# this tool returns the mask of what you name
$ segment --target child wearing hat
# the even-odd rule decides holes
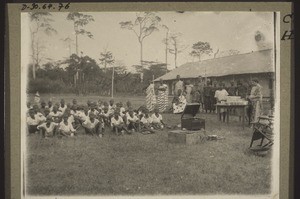
[[[43,123],[37,126],[37,129],[41,131],[39,132],[42,132],[42,136],[45,138],[53,137],[55,135],[56,127],[59,125],[56,123],[52,122],[52,117],[50,116],[48,116],[45,123]]]

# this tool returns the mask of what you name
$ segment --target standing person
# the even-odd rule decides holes
[[[258,78],[257,80],[256,78],[252,80],[252,87],[251,92],[249,98],[251,102],[252,108],[252,112],[251,119],[252,122],[256,122],[258,121],[258,117],[261,115],[262,109],[262,87],[259,83]]]
[[[154,87],[154,83],[150,81],[150,84],[146,90],[146,102],[147,108],[149,111],[153,111],[154,107],[156,103],[156,97]]]
[[[211,83],[209,79],[207,79],[206,85],[204,87],[204,93],[203,91],[204,99],[204,104],[205,112],[207,113],[208,111],[211,112],[211,89],[212,91]]]
[[[220,83],[220,87],[215,91],[215,95],[214,96],[216,100],[216,102],[221,103],[222,101],[226,101],[227,96],[229,95],[227,91],[225,89],[225,85],[224,83]],[[220,111],[219,116],[221,119],[223,115],[223,122],[225,122],[226,115],[227,113],[225,108],[221,108]]]
[[[198,79],[197,84],[197,88],[199,92],[200,97],[199,98],[200,107],[201,111],[204,110],[204,90],[205,82],[203,77],[199,76]]]
[[[158,88],[158,94],[157,98],[159,111],[161,112],[161,113],[165,111],[168,105],[168,86],[165,84],[164,84],[162,79],[160,79],[160,86]]]
[[[211,89],[211,104],[212,102],[211,107],[211,111],[214,112],[215,112],[216,108],[216,106],[215,106],[217,102],[217,101],[215,97],[215,92],[220,89],[218,88],[217,84],[219,83],[216,81],[215,81],[214,80],[213,85]],[[222,85],[222,84],[223,83],[219,84]]]
[[[190,81],[191,80],[187,80],[186,86],[185,87],[186,95],[186,99],[187,103],[191,103],[192,101],[192,96],[193,86]]]
[[[180,79],[180,75],[177,75],[176,80],[177,78],[177,82],[175,84],[174,92],[174,96],[178,96],[178,90],[181,90],[183,93],[184,89],[184,84],[182,80]]]
[[[235,85],[235,82],[232,80],[230,83],[230,88],[229,86],[227,90],[229,95],[230,96],[236,96],[236,89],[237,89]]]
[[[240,81],[238,81],[237,84],[236,93],[238,97],[239,95],[242,99],[246,99],[246,97],[248,94],[248,89],[245,83],[244,83]]]

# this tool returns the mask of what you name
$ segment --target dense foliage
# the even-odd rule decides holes
[[[28,93],[34,93],[37,91],[41,93],[66,93],[89,94],[111,95],[112,85],[112,75],[114,69],[114,94],[127,94],[142,95],[144,92],[150,81],[163,75],[168,72],[165,65],[160,63],[152,62],[145,63],[144,67],[136,66],[138,73],[134,73],[126,71],[126,66],[119,65],[115,64],[105,69],[102,65],[100,65],[93,59],[88,56],[80,57],[73,53],[68,59],[58,62],[49,62],[36,69],[36,79],[33,79],[32,72],[32,65],[29,66],[29,71]],[[143,79],[141,79],[141,73],[143,73]]]

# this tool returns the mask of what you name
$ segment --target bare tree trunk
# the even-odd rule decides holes
[[[79,35],[75,34],[76,38],[76,55],[78,55],[78,36]]]
[[[143,44],[141,40],[140,42],[140,61],[142,67],[143,65]]]
[[[114,96],[114,67],[113,65],[112,78],[112,82],[111,95],[113,99]]]
[[[177,68],[177,52],[176,50],[174,56],[175,54],[175,68]]]
[[[34,33],[32,33],[32,39],[31,43],[32,51],[32,62],[33,60],[32,68],[33,78],[35,81],[36,76],[35,73],[36,75],[35,66],[35,55],[34,40]]]
[[[166,66],[167,68],[168,62],[168,30],[166,33],[166,41],[165,54],[165,60]]]

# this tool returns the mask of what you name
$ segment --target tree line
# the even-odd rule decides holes
[[[136,13],[135,19],[131,21],[123,21],[119,22],[120,28],[126,30],[130,31],[136,36],[140,49],[140,63],[134,67],[139,74],[128,73],[124,65],[116,62],[112,52],[105,49],[100,53],[99,64],[93,59],[81,52],[78,40],[79,36],[85,37],[93,39],[93,33],[86,29],[87,25],[95,21],[92,15],[89,15],[78,12],[74,12],[68,13],[66,19],[72,23],[75,36],[75,45],[76,53],[71,55],[71,48],[74,43],[74,41],[70,36],[61,39],[69,49],[70,55],[67,59],[60,61],[47,60],[43,55],[45,47],[40,40],[39,35],[44,34],[51,36],[58,32],[51,26],[54,21],[50,12],[35,12],[29,14],[30,20],[30,24],[32,56],[32,64],[30,65],[29,86],[29,92],[34,92],[37,90],[51,92],[74,92],[79,93],[100,92],[100,94],[108,94],[112,92],[125,92],[140,93],[148,82],[168,72],[168,54],[173,55],[175,66],[176,69],[178,56],[189,47],[182,40],[182,33],[178,32],[170,32],[168,26],[162,23],[161,19],[155,12],[148,12]],[[144,41],[154,32],[159,30],[166,30],[166,36],[162,41],[165,45],[165,63],[145,61],[143,55]],[[213,50],[208,42],[199,41],[192,45],[192,49],[189,55],[197,59],[197,61],[201,61],[204,55],[209,55],[213,53]],[[239,52],[233,50],[226,52],[225,51],[219,52],[219,48],[213,56],[228,54],[236,54]],[[38,84],[41,79],[49,82],[42,84]],[[48,88],[41,88],[43,85]]]

